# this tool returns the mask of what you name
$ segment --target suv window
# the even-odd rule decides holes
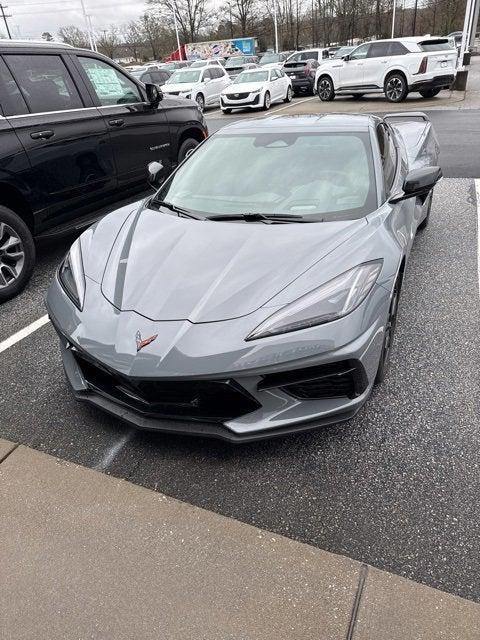
[[[370,58],[383,57],[391,55],[390,50],[390,42],[378,42],[376,43],[372,43],[369,48],[367,57]]]
[[[0,58],[0,104],[3,116],[19,115],[28,113],[28,108],[18,86],[13,78],[4,61]]]
[[[17,55],[6,55],[5,60],[21,91],[30,111],[37,113],[75,109],[84,107],[78,91],[61,57],[57,55],[30,55],[21,54]]]
[[[368,52],[369,48],[371,45],[368,43],[362,45],[358,47],[350,54],[349,55],[349,59],[352,60],[363,59],[367,57]]]
[[[224,74],[222,70],[217,66],[212,66],[211,70],[210,71],[212,75],[212,77],[217,79],[219,78],[223,78],[224,76]]]
[[[140,92],[136,84],[119,71],[109,64],[95,58],[85,57],[77,57],[85,72],[101,105],[106,106],[136,103],[142,101]]]
[[[389,55],[403,55],[408,53],[408,51],[406,47],[402,44],[400,42],[392,41],[390,45]]]
[[[386,191],[389,192],[393,184],[396,171],[396,151],[395,146],[388,129],[384,124],[379,124],[377,127],[377,134],[380,150],[384,175]]]

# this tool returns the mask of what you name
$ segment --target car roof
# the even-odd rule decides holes
[[[242,120],[223,127],[220,131],[231,133],[247,133],[259,131],[264,133],[277,131],[281,132],[292,131],[308,131],[315,132],[324,130],[329,131],[367,131],[379,122],[381,118],[368,114],[357,114],[332,113],[326,114],[286,115],[274,115],[264,118],[248,120]]]

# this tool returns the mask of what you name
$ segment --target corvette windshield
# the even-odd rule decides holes
[[[319,220],[360,218],[377,208],[375,181],[369,135],[365,132],[314,133],[310,132],[279,132],[257,133],[242,134],[217,134],[204,143],[163,185],[157,195],[157,200],[166,201],[179,208],[205,216],[249,214],[292,214]]]

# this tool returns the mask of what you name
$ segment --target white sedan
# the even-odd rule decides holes
[[[261,108],[268,110],[273,102],[290,102],[293,96],[291,81],[281,69],[255,69],[244,71],[237,76],[233,82],[221,92],[220,105],[223,113],[231,113],[232,109],[239,108],[248,108],[252,109]]]

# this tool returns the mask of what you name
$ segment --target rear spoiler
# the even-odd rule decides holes
[[[396,120],[400,119],[401,120],[405,119],[412,120],[419,119],[426,122],[430,122],[429,118],[424,112],[416,111],[412,111],[410,112],[400,112],[396,113],[386,114],[383,117],[384,120]]]

